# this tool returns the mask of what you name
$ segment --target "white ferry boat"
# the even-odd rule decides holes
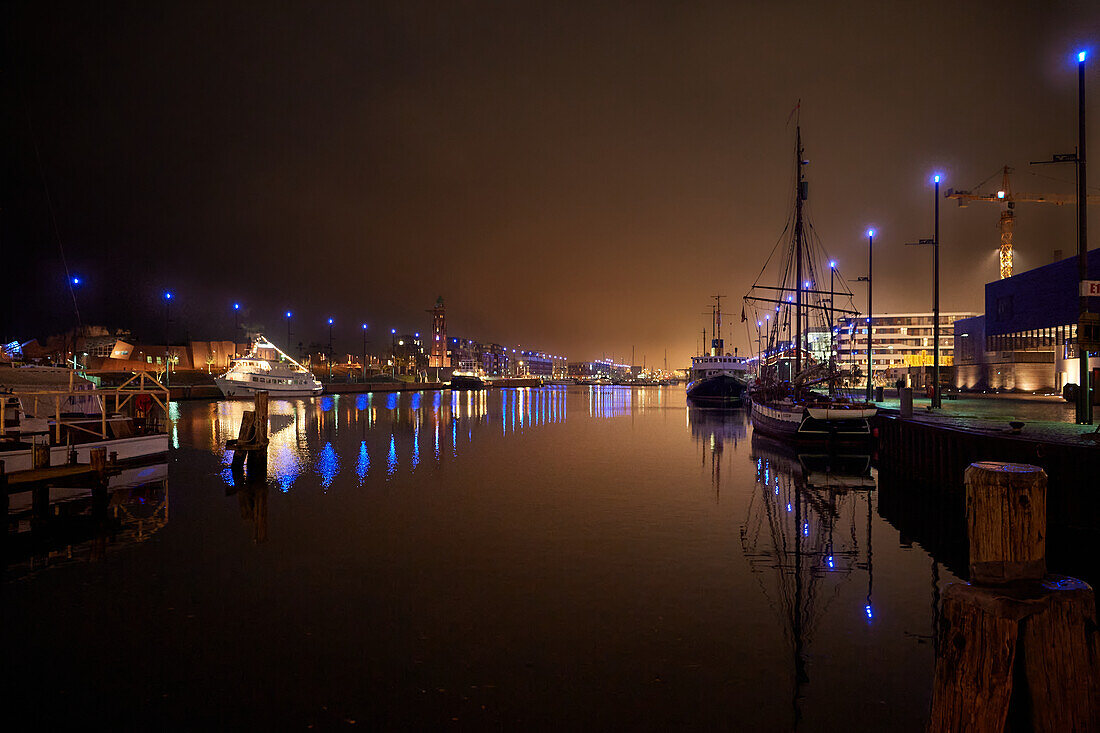
[[[310,371],[298,363],[261,335],[257,335],[248,355],[232,362],[227,372],[214,380],[225,397],[251,397],[258,391],[267,391],[271,397],[293,397],[319,395],[324,388]]]

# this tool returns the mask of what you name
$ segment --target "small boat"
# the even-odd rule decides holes
[[[294,360],[261,335],[257,335],[248,354],[241,358],[233,360],[227,372],[216,378],[215,382],[225,397],[253,397],[257,391],[265,391],[274,398],[311,396],[321,394],[323,386],[310,371]]]
[[[712,324],[714,337],[711,342],[710,354],[692,357],[691,378],[686,388],[687,398],[695,403],[737,407],[742,404],[747,382],[748,366],[743,358],[723,352],[724,341],[721,336],[720,296],[714,296],[719,303],[714,307]]]

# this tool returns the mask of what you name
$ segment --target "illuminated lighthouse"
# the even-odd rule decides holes
[[[447,349],[444,302],[441,295],[432,310],[432,339],[429,354],[428,368],[446,368],[450,366],[447,354]]]

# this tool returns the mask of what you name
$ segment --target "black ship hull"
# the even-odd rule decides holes
[[[725,374],[698,379],[693,381],[687,385],[687,397],[694,403],[720,405],[735,407],[743,403],[746,385],[744,381],[735,377]]]
[[[487,383],[481,378],[477,376],[467,375],[459,375],[451,377],[450,386],[450,390],[478,390],[487,388]]]

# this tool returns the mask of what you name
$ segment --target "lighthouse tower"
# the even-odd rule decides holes
[[[445,316],[445,310],[442,296],[439,296],[432,311],[432,337],[429,354],[428,367],[433,368],[446,368],[450,366],[447,351]]]

